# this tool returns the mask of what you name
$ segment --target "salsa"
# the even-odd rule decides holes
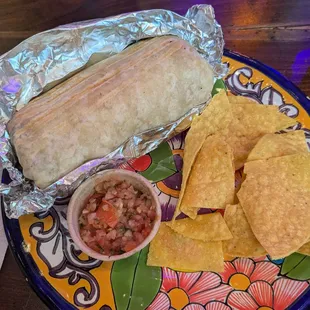
[[[156,216],[156,211],[151,199],[147,194],[141,192],[126,181],[120,181],[111,180],[103,182],[95,186],[95,192],[89,199],[79,218],[80,234],[82,239],[88,247],[102,254],[110,256],[113,255],[119,255],[132,250],[142,243],[146,237],[151,233]]]

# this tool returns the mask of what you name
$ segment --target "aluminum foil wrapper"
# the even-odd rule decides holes
[[[199,113],[204,105],[196,106],[177,121],[164,126],[147,131],[132,137],[111,153],[102,158],[93,160],[82,165],[44,190],[37,188],[33,181],[26,179],[20,170],[16,167],[17,159],[11,144],[9,135],[6,129],[6,124],[12,117],[15,111],[20,109],[34,97],[56,85],[74,73],[94,63],[120,52],[129,45],[142,39],[165,35],[175,35],[189,42],[210,63],[216,77],[220,78],[226,74],[227,68],[221,61],[224,43],[221,26],[216,22],[213,9],[210,5],[195,5],[188,10],[185,17],[170,11],[157,9],[124,14],[112,17],[81,22],[61,26],[38,34],[26,40],[10,51],[0,57],[0,151],[2,168],[7,170],[12,180],[10,184],[0,184],[0,191],[3,195],[6,214],[11,218],[17,218],[22,215],[44,210],[52,206],[55,199],[59,197],[67,197],[88,177],[101,170],[114,167],[125,160],[142,155],[154,149],[162,142],[187,128],[191,122],[192,116]]]

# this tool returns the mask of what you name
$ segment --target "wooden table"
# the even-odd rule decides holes
[[[302,89],[306,94],[310,95],[310,0],[262,0],[258,1],[246,0],[209,0],[208,3],[213,5],[218,22],[222,25],[225,37],[226,47],[257,59],[279,71]],[[5,52],[23,40],[36,33],[59,25],[82,20],[104,17],[126,12],[146,9],[159,8],[171,9],[183,15],[191,5],[206,2],[197,0],[104,0],[39,0],[35,1],[27,0],[0,0],[0,54]],[[8,310],[13,309],[45,310],[46,306],[37,298],[24,279],[11,253],[8,251],[0,275],[0,308]]]

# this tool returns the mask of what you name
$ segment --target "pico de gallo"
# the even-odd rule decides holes
[[[110,256],[115,255],[119,255],[132,250],[142,243],[152,230],[156,215],[156,211],[151,199],[147,194],[141,192],[126,181],[109,180],[96,185],[95,192],[89,199],[79,218],[80,234],[82,239],[88,247],[99,253]]]

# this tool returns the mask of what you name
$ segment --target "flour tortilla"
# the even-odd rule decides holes
[[[41,96],[36,98],[14,115],[8,126],[9,131],[25,176],[30,179],[34,180],[37,186],[44,188],[87,161],[107,155],[130,137],[143,131],[167,124],[179,118],[196,105],[206,102],[210,96],[213,84],[213,73],[206,60],[201,57],[196,50],[183,40],[173,36],[166,36],[144,41],[131,46],[119,54],[102,61],[80,72]]]

